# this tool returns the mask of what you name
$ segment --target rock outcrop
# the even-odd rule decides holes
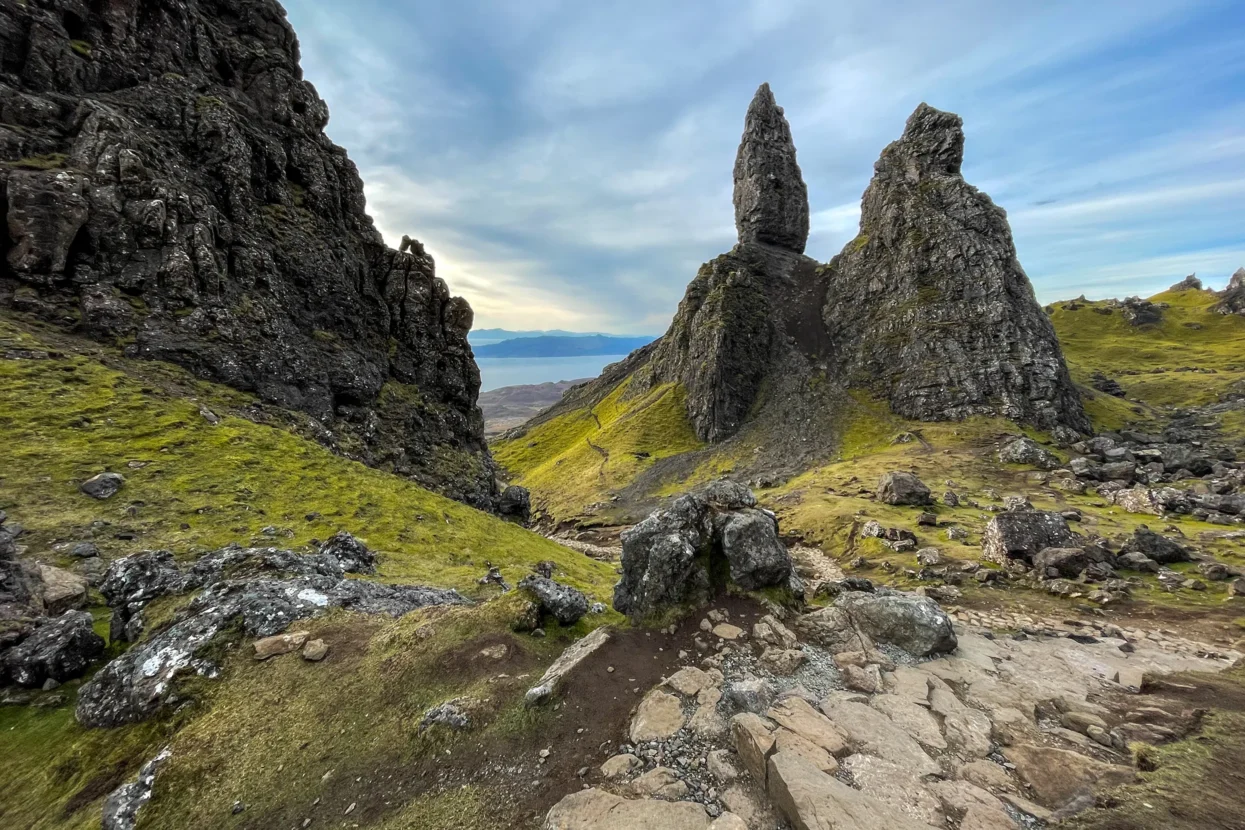
[[[324,134],[329,109],[300,72],[298,42],[277,0],[208,0],[90,3],[73,0],[31,0],[0,5],[0,214],[7,219],[0,237],[0,308],[18,309],[121,345],[133,356],[166,360],[317,419],[323,443],[478,506],[491,507],[495,492],[477,399],[480,378],[467,339],[473,311],[436,276],[433,261],[418,243],[390,250],[366,212],[357,167]]]
[[[1217,312],[1223,314],[1245,314],[1245,268],[1239,268],[1231,277],[1227,286],[1220,294],[1220,302],[1214,307]]]
[[[909,118],[903,136],[884,149],[863,198],[860,233],[829,266],[830,278],[824,313],[826,328],[834,339],[836,374],[852,386],[867,389],[889,402],[895,413],[921,420],[950,420],[978,414],[1000,415],[1048,429],[1061,427],[1083,433],[1091,430],[1051,324],[1035,298],[1031,284],[1019,264],[1005,212],[962,178],[964,136],[960,117],[922,104]]]
[[[457,591],[410,585],[392,585],[345,577],[346,572],[368,569],[367,549],[351,537],[337,537],[317,554],[305,554],[269,548],[229,547],[206,555],[188,570],[182,572],[167,552],[147,553],[119,560],[111,566],[101,590],[123,623],[114,622],[114,635],[133,640],[142,629],[141,612],[154,598],[194,590],[201,590],[165,628],[141,641],[98,671],[80,690],[76,710],[77,720],[85,726],[110,727],[144,720],[176,695],[176,678],[187,671],[214,678],[220,668],[204,649],[233,624],[246,635],[263,638],[283,633],[292,623],[338,608],[363,613],[399,616],[427,606],[468,604]],[[337,558],[334,549],[344,554],[345,562]]]

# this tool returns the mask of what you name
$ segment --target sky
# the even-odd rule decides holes
[[[1039,2],[866,0],[491,0],[283,0],[301,43],[303,71],[330,106],[329,136],[348,150],[364,178],[369,211],[391,245],[407,233],[425,243],[451,290],[472,302],[478,326],[661,334],[700,264],[733,246],[732,169],[747,106],[758,84],[769,81],[790,122],[813,213],[808,255],[825,262],[858,232],[859,201],[882,147],[900,136],[906,118],[921,101],[963,116],[966,136],[965,177],[1008,211],[1020,259],[1041,301],[1152,294],[1194,272],[1216,289],[1245,261],[1245,3],[1240,0],[1043,0]]]

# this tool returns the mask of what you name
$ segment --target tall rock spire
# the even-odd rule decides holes
[[[768,83],[762,83],[749,106],[734,170],[734,203],[737,232],[740,243],[760,242],[803,254],[809,233],[809,210],[807,188],[802,178],[790,129],[782,108],[778,106]]]

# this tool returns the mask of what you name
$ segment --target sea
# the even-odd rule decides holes
[[[482,378],[481,391],[488,391],[506,386],[525,385],[597,377],[607,365],[624,359],[627,355],[596,355],[588,356],[542,358],[477,358]]]

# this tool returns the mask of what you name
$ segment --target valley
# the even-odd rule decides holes
[[[965,179],[965,118],[921,103],[873,164],[856,236],[825,263],[806,253],[821,218],[809,202],[826,170],[798,162],[793,122],[766,82],[751,97],[731,174],[735,240],[695,269],[661,338],[535,330],[573,317],[523,322],[524,330],[484,327],[436,269],[480,290],[456,252],[436,259],[411,236],[390,248],[368,211],[358,166],[327,136],[328,106],[303,75],[299,40],[276,0],[30,1],[0,5],[0,548],[0,829],[194,830],[339,827],[378,830],[1148,830],[1241,828],[1245,720],[1245,268],[1218,291],[1193,275],[1152,296],[1038,303],[1003,208]],[[646,169],[612,183],[624,191],[661,177]]]

